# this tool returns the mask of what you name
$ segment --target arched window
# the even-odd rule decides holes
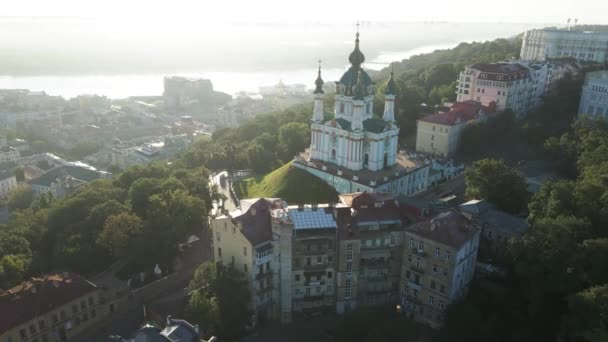
[[[384,158],[383,167],[386,168],[388,167],[388,154],[386,151],[384,154]]]
[[[334,149],[332,149],[331,154],[331,159],[334,160],[336,159],[336,150]]]
[[[345,110],[344,103],[341,102],[339,107],[340,109],[340,111],[339,111],[342,115],[344,112],[344,108]]]
[[[369,155],[366,153],[364,156],[363,167],[367,167],[369,162]]]

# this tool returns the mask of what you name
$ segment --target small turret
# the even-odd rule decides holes
[[[319,61],[318,72],[318,76],[315,82],[316,87],[313,93],[314,94],[324,94],[323,88],[324,82],[321,76],[321,61]]]
[[[383,118],[384,122],[391,122],[391,123],[395,121],[394,116],[394,104],[397,92],[397,88],[395,83],[393,79],[394,75],[393,74],[393,70],[391,70],[391,74],[387,83],[387,87],[385,91],[385,102]]]
[[[314,95],[314,103],[312,121],[315,122],[322,122],[324,117],[324,111],[323,100],[324,92],[322,88],[324,83],[321,77],[321,61],[319,60],[318,72],[318,76],[315,82],[316,88],[313,93]]]

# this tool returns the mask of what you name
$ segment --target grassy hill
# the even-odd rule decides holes
[[[323,181],[312,175],[304,171],[294,167],[289,163],[263,176],[241,180],[234,185],[235,189],[239,198],[274,197],[278,197],[286,200],[289,204],[310,203],[328,203],[337,201],[337,194],[335,190]]]

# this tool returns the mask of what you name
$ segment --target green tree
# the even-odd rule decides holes
[[[135,180],[130,187],[128,195],[128,201],[134,213],[143,218],[145,218],[150,204],[150,197],[156,193],[160,192],[160,185],[158,180],[153,178],[140,178]]]
[[[526,180],[519,172],[506,166],[502,161],[491,159],[484,159],[474,163],[472,168],[468,168],[465,172],[466,196],[470,198],[486,199],[501,209],[513,213],[519,213],[527,204],[528,197]]]
[[[245,276],[234,268],[228,268],[220,264],[215,264],[211,262],[205,262],[196,269],[188,288],[190,295],[186,311],[192,321],[214,328],[222,340],[236,340],[244,334],[245,328],[250,322],[252,313],[250,308],[251,296]]]
[[[310,143],[310,124],[292,122],[281,126],[279,130],[279,144],[284,152],[283,154],[284,158],[290,159],[298,153],[303,151]]]
[[[13,211],[16,210],[23,210],[29,208],[33,201],[33,194],[32,190],[28,187],[23,185],[21,185],[11,190],[8,196],[8,202],[7,202],[9,209]]]
[[[104,223],[102,232],[100,233],[97,241],[102,246],[107,249],[116,257],[124,257],[129,255],[129,250],[135,240],[139,238],[143,231],[143,222],[138,216],[124,212],[109,216]]]

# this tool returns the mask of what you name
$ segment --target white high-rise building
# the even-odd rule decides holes
[[[608,118],[608,70],[604,70],[600,71],[592,72],[587,73],[582,90],[578,114],[583,116],[587,116],[601,118]]]
[[[608,61],[608,33],[584,31],[574,31],[563,29],[542,29],[540,30],[530,30],[526,32],[523,39],[520,57],[524,59],[544,60],[554,58],[565,58],[569,57],[574,58],[580,62],[587,62],[604,63]]]

